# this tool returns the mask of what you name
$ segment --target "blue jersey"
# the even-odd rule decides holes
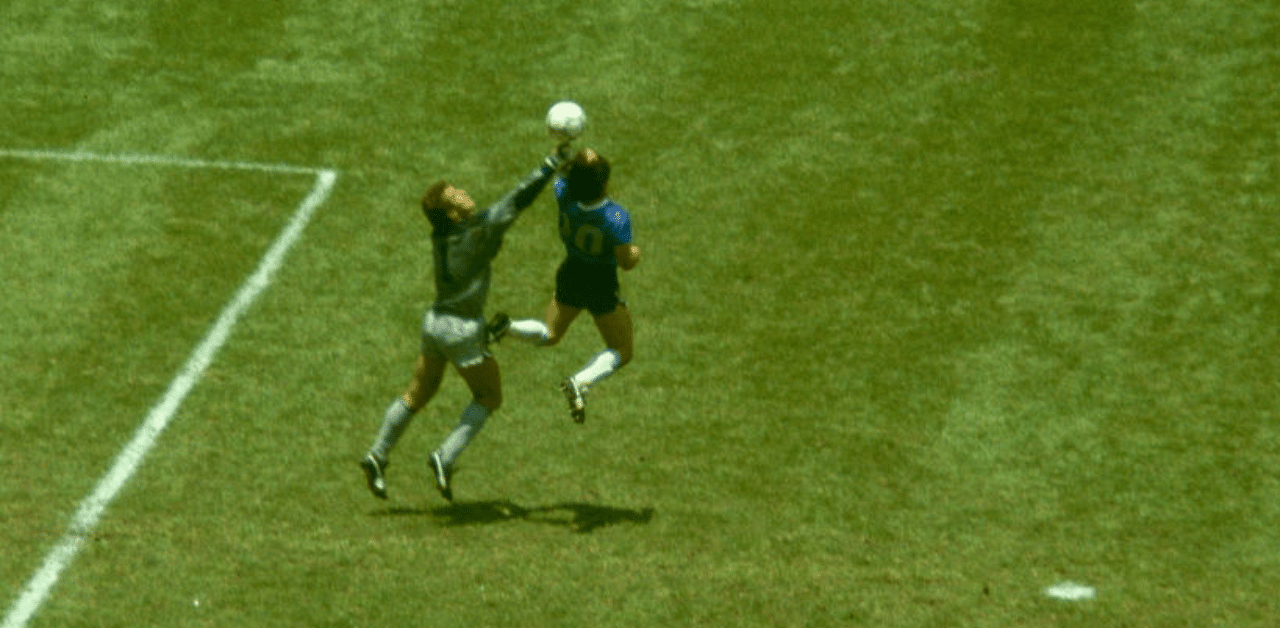
[[[631,243],[632,233],[630,217],[625,208],[608,198],[597,205],[584,207],[567,194],[567,182],[562,178],[557,178],[554,189],[559,209],[559,226],[560,236],[565,245],[569,258],[597,266],[618,267],[614,251],[615,246]]]

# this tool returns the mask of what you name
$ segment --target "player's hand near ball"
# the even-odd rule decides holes
[[[556,172],[563,173],[578,152],[571,146],[570,142],[564,142],[558,146],[554,152],[550,154],[545,158],[543,163],[552,170]]]

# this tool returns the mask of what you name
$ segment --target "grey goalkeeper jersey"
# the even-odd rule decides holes
[[[554,172],[550,167],[541,166],[530,174],[512,191],[482,212],[477,212],[466,222],[452,225],[448,231],[432,233],[436,298],[432,308],[436,313],[468,318],[483,318],[483,311],[489,290],[491,272],[490,263],[500,250],[504,234],[523,210],[530,206],[547,184]]]

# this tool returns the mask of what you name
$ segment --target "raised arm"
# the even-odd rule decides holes
[[[517,190],[514,202],[517,212],[531,205],[553,175],[563,170],[575,154],[568,142],[557,147],[555,151],[544,158],[543,162],[525,183],[521,189]]]
[[[522,211],[531,205],[550,180],[555,171],[545,163],[536,169],[523,181],[517,187],[510,195],[511,204],[516,212]]]
[[[531,206],[553,176],[568,163],[573,154],[568,144],[563,144],[554,152],[545,157],[542,164],[532,172],[506,197],[498,203],[490,220],[503,223],[513,221],[520,212]]]

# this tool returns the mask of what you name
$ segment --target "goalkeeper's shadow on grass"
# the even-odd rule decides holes
[[[639,510],[618,508],[577,502],[568,502],[542,507],[524,507],[507,500],[476,502],[458,502],[429,509],[392,509],[386,514],[397,515],[428,515],[438,520],[446,527],[455,527],[494,524],[512,521],[522,521],[567,528],[575,533],[589,533],[603,527],[625,523],[648,524],[654,515],[654,508],[644,508]]]

